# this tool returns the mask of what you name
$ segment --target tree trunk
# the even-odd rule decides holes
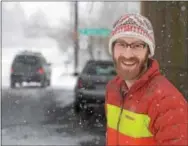
[[[155,57],[159,62],[161,65],[163,73],[167,76],[167,78],[173,82],[179,90],[180,89],[184,94],[185,92],[184,91],[188,90],[188,86],[187,82],[188,78],[188,30],[188,2],[184,2],[174,1],[173,2],[167,1],[163,2],[165,1],[152,2],[142,1],[141,4],[141,12],[142,14],[150,19],[153,25],[156,43]]]

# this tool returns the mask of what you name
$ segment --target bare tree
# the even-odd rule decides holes
[[[39,10],[32,14],[27,22],[27,23],[24,28],[25,36],[29,38],[36,37],[42,37],[46,36],[46,31],[48,31],[49,27],[50,29],[47,18],[44,12],[39,9]]]
[[[71,33],[71,29],[70,31],[69,26],[70,24],[64,21],[60,22],[63,23],[62,27],[53,27],[49,25],[46,15],[40,10],[38,10],[32,15],[30,17],[27,23],[24,28],[25,36],[29,38],[44,37],[48,37],[56,41],[59,47],[62,51],[65,51],[70,43],[71,43],[72,38]]]

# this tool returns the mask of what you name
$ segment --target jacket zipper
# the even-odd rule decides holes
[[[120,124],[123,111],[124,101],[125,97],[127,94],[127,92],[124,96],[123,93],[121,90],[121,87],[120,89],[121,102],[120,105],[121,103],[121,108],[118,120],[117,127],[117,137],[116,135],[117,139],[117,146],[119,146],[119,128]]]

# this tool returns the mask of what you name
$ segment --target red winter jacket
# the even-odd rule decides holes
[[[127,89],[124,81],[117,76],[112,80],[108,84],[106,88],[106,98],[105,105],[107,122],[106,145],[115,145],[113,146],[122,145],[171,145],[188,145],[188,105],[186,101],[182,95],[165,77],[161,75],[159,70],[159,66],[156,60],[151,60],[151,65],[145,74],[131,87],[129,91]]]

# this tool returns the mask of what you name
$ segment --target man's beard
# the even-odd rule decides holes
[[[123,56],[118,57],[118,59],[116,60],[114,59],[116,71],[117,73],[122,79],[127,80],[134,80],[139,78],[146,69],[147,67],[148,58],[148,54],[146,54],[145,58],[142,60],[137,59],[139,58],[133,57],[129,59],[127,59]],[[131,62],[135,62],[134,68],[130,67],[123,68],[123,62],[127,62],[125,61]]]

